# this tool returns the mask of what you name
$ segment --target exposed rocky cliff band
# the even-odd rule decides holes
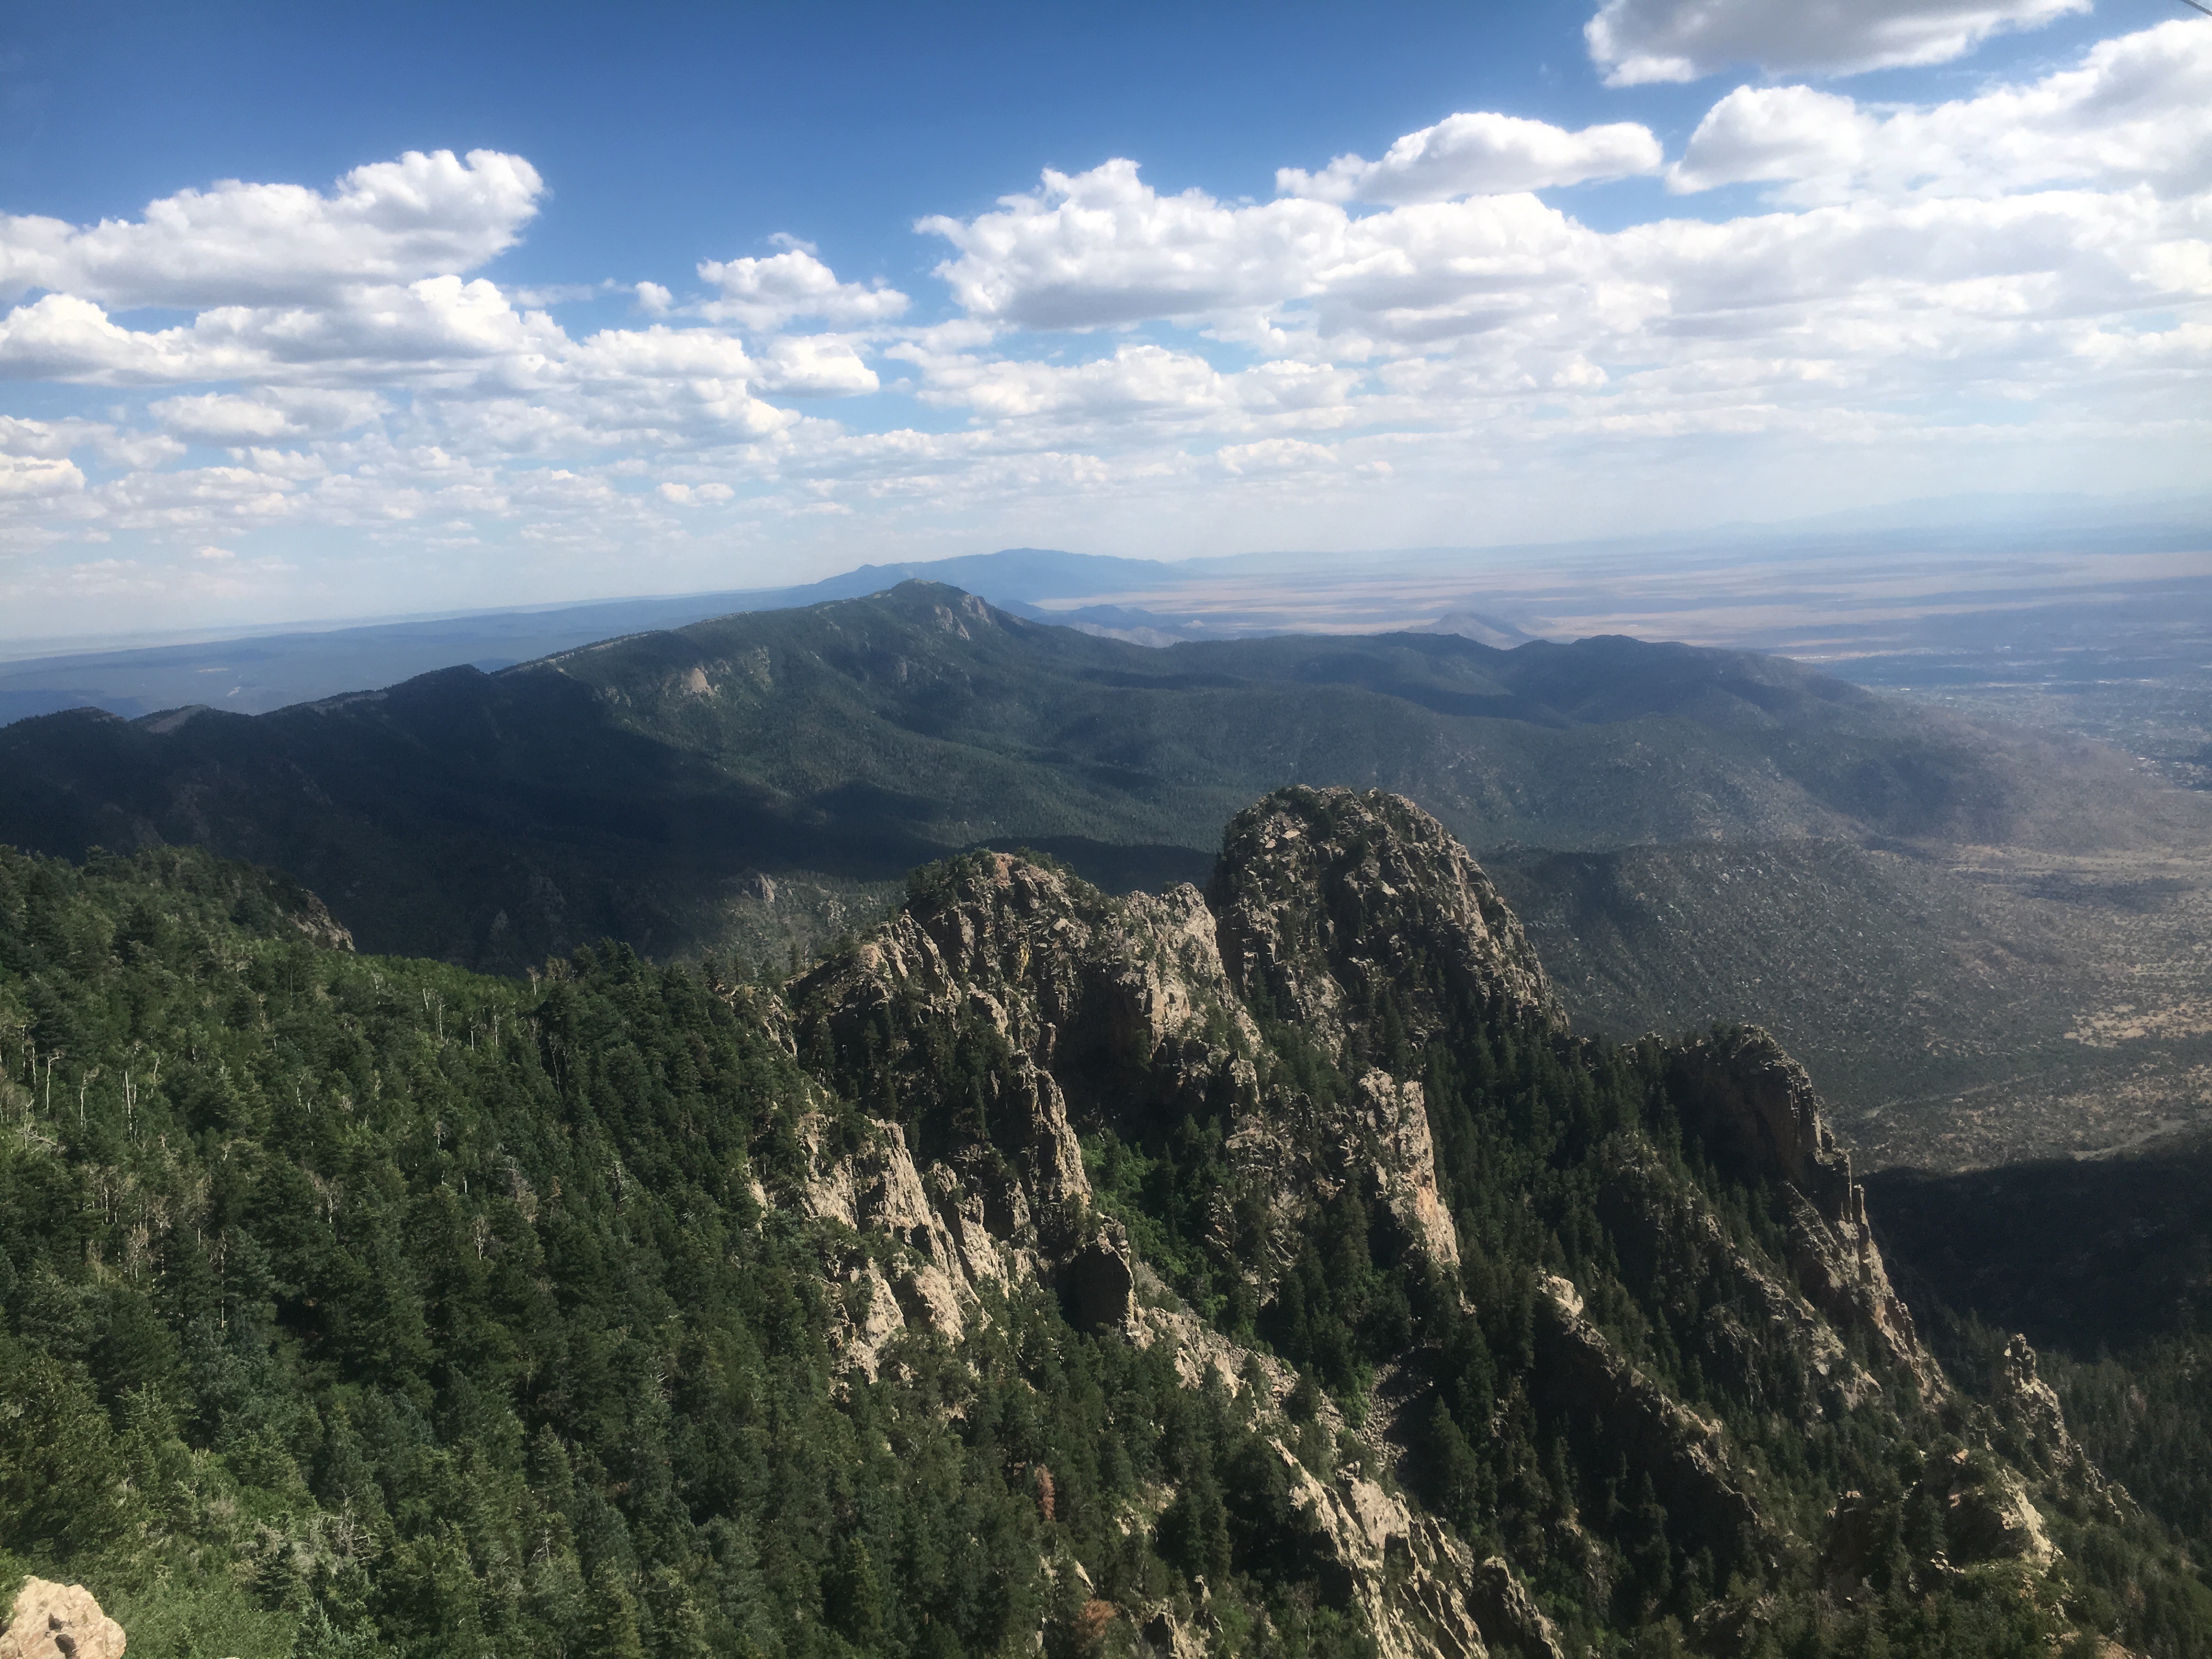
[[[1784,1182],[1790,1196],[1790,1266],[1803,1294],[1839,1328],[1863,1331],[1925,1389],[1939,1394],[1948,1386],[1915,1332],[1911,1314],[1893,1288],[1867,1218],[1863,1189],[1852,1180],[1850,1160],[1821,1118],[1810,1078],[1769,1036],[1754,1027],[1695,1039],[1676,1051],[1668,1076],[1686,1120],[1717,1159],[1750,1176]]]
[[[1397,1486],[1357,1466],[1308,1468],[1298,1449],[1319,1443],[1292,1419],[1299,1372],[1194,1316],[1139,1257],[1085,1172],[1084,1136],[1211,1118],[1253,1204],[1213,1218],[1221,1238],[1255,1225],[1260,1247],[1243,1258],[1250,1307],[1271,1306],[1311,1216],[1350,1193],[1411,1261],[1449,1283],[1462,1261],[1419,1072],[1425,1049],[1474,1021],[1509,1043],[1572,1042],[1540,963],[1516,921],[1467,852],[1413,804],[1384,794],[1293,789],[1269,798],[1231,824],[1210,885],[1112,901],[1049,866],[1006,854],[974,855],[926,874],[901,914],[788,988],[794,1045],[831,1091],[863,1101],[872,1117],[851,1152],[818,1145],[808,1210],[894,1246],[855,1253],[846,1351],[871,1376],[908,1332],[952,1340],[989,1315],[991,1297],[1030,1279],[1054,1287],[1078,1328],[1171,1348],[1187,1385],[1240,1392],[1280,1463],[1313,1549],[1386,1656],[1497,1652],[1557,1659],[1559,1636],[1504,1556],[1479,1557]],[[1687,1130],[1733,1178],[1775,1191],[1787,1212],[1784,1261],[1765,1265],[1647,1145],[1621,1135],[1591,1167],[1626,1285],[1717,1286],[1708,1307],[1675,1307],[1703,1375],[1750,1407],[1814,1421],[1845,1418],[1885,1392],[1853,1345],[1911,1395],[1939,1399],[1949,1388],[1890,1284],[1847,1158],[1826,1127],[1804,1072],[1754,1030],[1703,1037],[1663,1050],[1659,1072]],[[1721,1571],[1771,1576],[1785,1556],[1820,1547],[1766,1508],[1725,1429],[1623,1355],[1573,1283],[1553,1275],[1536,1285],[1533,1354],[1547,1413],[1657,1495],[1673,1529]],[[1954,1558],[2049,1560],[2049,1547],[2019,1481],[1991,1475],[1954,1502]],[[1294,1034],[1346,1081],[1335,1094],[1297,1086],[1269,1055]],[[2053,1467],[2078,1467],[2054,1407],[2026,1383],[2027,1427]],[[1369,1425],[1376,1470],[1414,1453],[1418,1401]],[[1852,1498],[1838,1498],[1844,1522],[1827,1541],[1831,1577],[1850,1577]],[[1412,1355],[1415,1396],[1436,1357]],[[1185,1628],[1162,1613],[1163,1643]],[[1321,1420],[1350,1432],[1332,1404]]]

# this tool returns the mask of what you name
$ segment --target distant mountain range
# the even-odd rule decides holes
[[[25,658],[0,664],[0,724],[71,708],[98,707],[128,718],[196,704],[254,714],[349,691],[377,690],[436,670],[465,664],[489,672],[612,638],[674,627],[738,611],[790,608],[878,592],[920,574],[957,583],[1025,610],[1033,600],[1095,592],[1126,581],[1155,581],[1172,568],[1152,562],[1097,557],[1042,550],[1016,549],[925,564],[872,565],[800,586],[653,597],[308,629],[270,630],[211,641],[175,641]]]
[[[1776,650],[1834,663],[1866,684],[1915,685],[1922,659],[2045,644],[2137,650],[2147,639],[2170,635],[2186,658],[2212,628],[2212,498],[2182,496],[2128,502],[2058,495],[1944,498],[1774,525],[1726,525],[1710,532],[1511,548],[1437,547],[1365,553],[1270,551],[1168,562],[1021,547],[937,560],[869,564],[811,583],[326,625],[234,630],[222,637],[95,641],[39,652],[0,640],[0,724],[73,707],[94,706],[129,717],[196,703],[247,714],[386,685],[459,663],[492,671],[599,641],[745,611],[790,608],[875,592],[915,578],[957,586],[1013,613],[1149,646],[1270,634],[1440,629],[1495,645],[1611,632]]]

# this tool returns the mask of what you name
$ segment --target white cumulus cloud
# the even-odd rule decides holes
[[[734,498],[735,491],[728,485],[715,481],[696,485],[671,481],[656,486],[659,497],[672,505],[687,506],[723,505]]]
[[[1695,80],[1734,65],[1753,64],[1773,75],[1850,75],[1877,69],[1943,63],[1961,56],[1998,31],[2037,27],[2069,13],[2087,12],[2092,0],[1607,0],[1584,28],[1590,55],[1613,86]]]
[[[1739,88],[1720,100],[1702,120],[1667,177],[1669,189],[1687,192],[1740,181],[1781,184],[1784,199],[1816,202],[1867,193],[1993,194],[2027,188],[2089,184],[2106,189],[2148,184],[2169,196],[2212,189],[2212,29],[2182,19],[2094,46],[2080,65],[2023,85],[1995,87],[1972,97],[1933,106],[1863,107],[1848,97],[1799,86]]]
[[[1167,416],[1201,416],[1218,414],[1233,403],[1231,380],[1194,354],[1174,352],[1156,345],[1122,346],[1113,356],[1074,366],[1019,360],[988,360],[968,356],[921,361],[925,370],[924,400],[945,406],[965,406],[991,418],[1079,416],[1115,418]]]
[[[1380,161],[1370,162],[1356,154],[1339,156],[1317,174],[1285,167],[1276,173],[1279,193],[1335,202],[1358,200],[1395,205],[1442,201],[1468,195],[1522,191],[1657,172],[1662,158],[1660,144],[1647,128],[1637,124],[1613,124],[1571,131],[1545,122],[1492,112],[1455,113],[1438,124],[1398,138]]]
[[[222,392],[177,397],[154,402],[148,410],[168,433],[190,441],[222,445],[242,445],[327,434],[349,429],[375,417],[385,407],[384,400],[373,392],[272,388],[253,397]]]
[[[30,499],[52,496],[82,490],[85,482],[82,471],[72,462],[64,459],[0,453],[0,499]]]
[[[702,316],[757,330],[776,329],[801,316],[815,318],[834,325],[852,325],[886,321],[902,314],[909,302],[907,295],[885,285],[842,282],[808,247],[799,244],[766,258],[743,258],[726,262],[703,261],[697,267],[702,279],[719,289],[719,297],[700,307]]]
[[[41,217],[0,217],[0,295],[43,289],[122,308],[148,305],[191,307],[316,301],[343,288],[366,283],[398,283],[474,268],[509,246],[537,210],[544,184],[534,168],[520,157],[481,149],[459,159],[443,150],[363,166],[345,175],[329,195],[297,185],[228,182],[155,200],[136,221],[109,220],[85,228]]]
[[[265,370],[270,365],[262,354],[235,350],[198,349],[190,330],[132,331],[113,322],[97,304],[72,295],[49,294],[0,318],[0,379],[139,384],[245,378]]]
[[[786,336],[774,337],[763,342],[757,378],[763,391],[790,397],[851,396],[872,392],[879,388],[879,377],[862,360],[849,341],[835,336]]]
[[[1234,207],[1196,189],[1163,198],[1141,180],[1136,162],[1117,158],[1079,175],[1045,170],[1041,190],[1002,198],[998,210],[966,221],[941,216],[923,219],[917,228],[946,238],[960,254],[936,269],[970,315],[1029,328],[1085,328],[1214,313],[1234,307],[1272,306],[1307,283],[1308,273],[1340,254],[1346,216],[1334,205],[1291,198],[1253,206]]]
[[[1281,343],[1313,332],[1364,353],[1361,340],[1433,341],[1501,328],[1593,272],[1601,240],[1566,216],[1526,192],[1425,204],[1355,218],[1337,204],[1291,197],[1250,205],[1225,203],[1196,190],[1164,197],[1143,183],[1134,163],[1117,159],[1081,175],[1045,174],[1045,188],[969,221],[926,221],[962,252],[938,270],[975,317],[1031,329],[1090,329],[1157,319],[1201,319],[1237,337]]]
[[[380,380],[415,375],[477,372],[491,359],[523,360],[567,339],[542,313],[518,313],[494,283],[448,275],[398,287],[356,287],[327,304],[270,307],[224,306],[202,311],[185,326],[137,331],[118,322],[97,303],[73,295],[49,294],[0,318],[0,379],[37,379],[119,386],[232,380]]]

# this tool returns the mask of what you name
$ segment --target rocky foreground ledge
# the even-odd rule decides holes
[[[4,1632],[0,1632],[0,1659],[121,1659],[127,1640],[121,1626],[105,1614],[95,1598],[81,1584],[63,1585],[32,1576],[19,1589]]]

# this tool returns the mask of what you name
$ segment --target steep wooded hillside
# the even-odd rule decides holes
[[[1893,1288],[1856,1185],[1799,1067],[1753,1030],[1623,1047],[1574,1035],[1529,940],[1479,866],[1437,821],[1388,794],[1289,789],[1237,816],[1207,885],[1115,898],[1040,860],[979,852],[921,869],[892,917],[781,985],[589,949],[522,982],[351,951],[313,901],[278,878],[175,850],[71,866],[0,854],[0,1573],[88,1584],[141,1654],[1095,1654],[1559,1655],[1584,1652],[2041,1654],[2105,1633],[2160,1658],[2205,1650],[2212,1600],[2166,1534],[2082,1458],[2025,1352],[1979,1395],[1946,1376]]]

